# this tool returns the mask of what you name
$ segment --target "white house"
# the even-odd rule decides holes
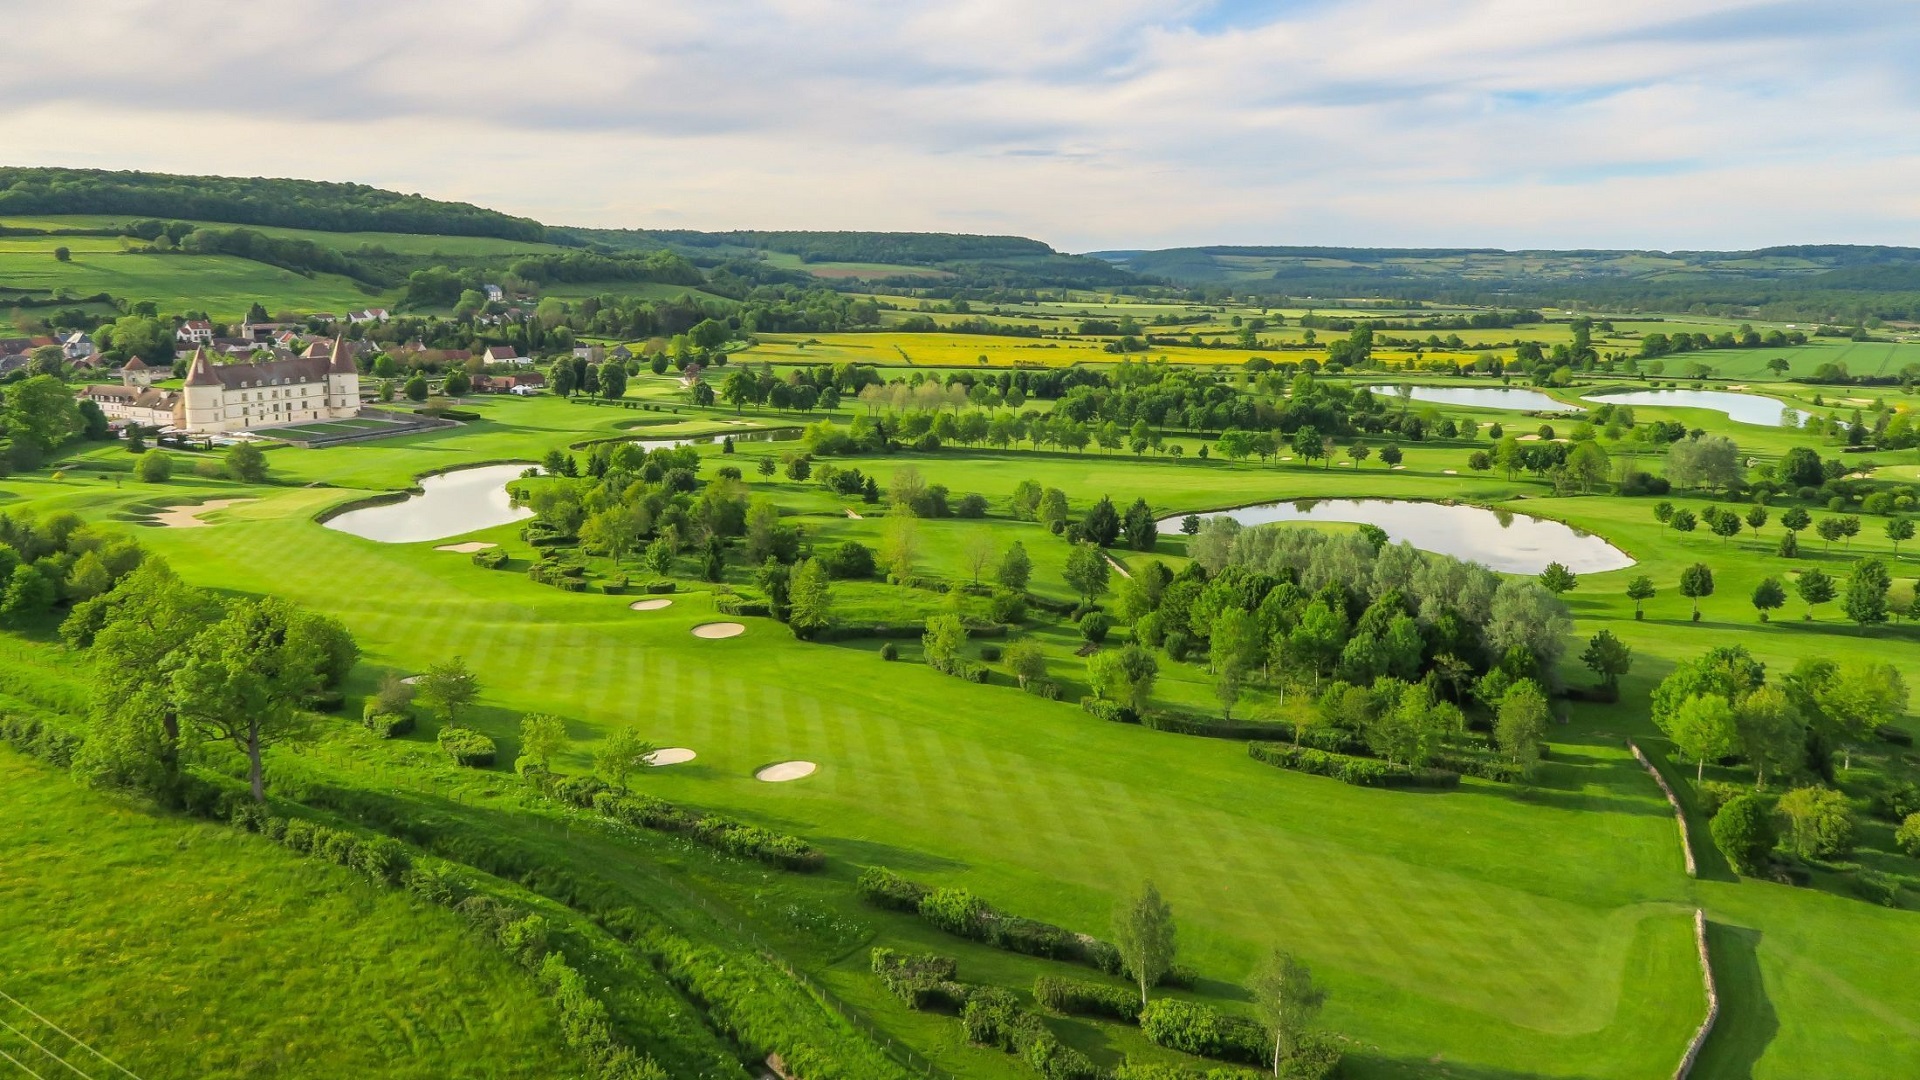
[[[204,350],[196,350],[181,393],[174,426],[189,433],[206,434],[243,430],[280,424],[352,417],[360,409],[359,376],[348,342],[339,337],[327,357],[301,357],[241,363],[213,364]]]
[[[532,365],[532,357],[522,357],[511,346],[490,346],[483,354],[483,362],[487,364],[500,364],[518,366]]]
[[[191,320],[182,324],[176,331],[176,337],[179,342],[195,345],[210,345],[214,338],[214,331],[211,322],[199,320]]]
[[[489,302],[503,302],[505,297],[504,291],[499,285],[493,284],[484,284],[482,288]]]
[[[374,309],[370,308],[349,313],[348,317],[351,323],[357,324],[370,323],[381,323],[389,320],[390,314],[386,308]]]
[[[76,331],[62,340],[62,350],[66,360],[73,361],[91,357],[95,351],[94,343],[88,334]]]

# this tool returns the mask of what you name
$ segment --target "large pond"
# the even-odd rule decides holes
[[[801,428],[777,428],[736,432],[723,432],[705,435],[674,438],[652,439],[637,437],[625,441],[649,451],[658,448],[675,448],[683,446],[717,444],[723,438],[730,437],[734,443],[791,441],[799,439],[803,433]]]
[[[1475,562],[1501,572],[1535,575],[1556,560],[1577,573],[1612,571],[1632,566],[1635,560],[1600,537],[1580,531],[1559,522],[1474,506],[1391,499],[1325,499],[1282,502],[1245,507],[1202,517],[1228,516],[1247,526],[1289,522],[1340,522],[1373,524],[1384,530],[1392,542],[1406,541],[1419,549]],[[1181,518],[1169,518],[1160,523],[1161,532],[1177,531]]]
[[[389,543],[414,543],[448,538],[534,516],[531,508],[511,504],[506,485],[525,471],[526,463],[479,466],[423,477],[419,482],[422,491],[397,502],[359,508],[335,516],[324,522],[325,527],[375,541]]]
[[[1444,405],[1528,412],[1584,412],[1584,407],[1565,403],[1535,390],[1501,387],[1440,387],[1415,385],[1409,387],[1411,400]],[[1367,388],[1373,393],[1390,399],[1399,398],[1400,387],[1392,385],[1375,385]]]
[[[1760,426],[1787,426],[1782,422],[1787,405],[1776,398],[1732,392],[1686,389],[1660,389],[1616,392],[1589,397],[1585,400],[1603,403],[1684,408],[1698,408],[1720,412],[1737,422]],[[1812,414],[1796,408],[1800,423],[1804,423]]]

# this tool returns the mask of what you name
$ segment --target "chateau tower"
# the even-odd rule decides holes
[[[222,429],[225,409],[223,384],[213,371],[204,347],[197,347],[184,382],[183,397],[185,427],[191,431],[213,431]]]
[[[327,392],[326,408],[333,417],[352,416],[359,409],[359,373],[343,334],[334,341],[326,374]]]

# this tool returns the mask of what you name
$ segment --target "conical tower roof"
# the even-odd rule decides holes
[[[353,360],[351,351],[346,344],[345,336],[338,336],[334,341],[331,353],[328,369],[329,374],[356,374],[358,370]]]
[[[193,359],[184,382],[185,386],[196,386],[219,385],[219,380],[213,372],[204,347],[200,347],[195,350]]]

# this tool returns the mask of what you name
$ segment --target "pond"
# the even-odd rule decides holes
[[[1281,502],[1245,507],[1202,517],[1227,516],[1249,526],[1288,522],[1343,522],[1371,524],[1382,528],[1393,542],[1405,541],[1422,550],[1451,556],[1506,573],[1536,574],[1556,560],[1576,573],[1602,572],[1627,568],[1635,561],[1603,539],[1555,521],[1474,506],[1391,499],[1328,499]],[[1178,531],[1181,518],[1168,518],[1159,524],[1163,533]]]
[[[674,438],[650,439],[636,437],[625,441],[649,451],[659,448],[675,448],[683,446],[716,444],[724,437],[730,436],[734,443],[794,441],[802,436],[802,428],[776,428],[735,432],[722,432],[704,435]]]
[[[1538,391],[1528,389],[1499,387],[1440,387],[1415,385],[1410,387],[1412,400],[1454,406],[1529,412],[1585,412],[1582,406],[1567,404]],[[1399,397],[1398,387],[1391,385],[1375,385],[1367,387],[1374,394],[1393,400]]]
[[[322,523],[328,528],[382,543],[410,543],[444,539],[534,516],[531,508],[512,505],[505,485],[521,475],[529,463],[477,466],[424,477],[418,482],[422,491],[397,502],[364,507],[337,515]]]
[[[1661,389],[1617,392],[1591,396],[1587,400],[1602,403],[1706,409],[1723,413],[1736,422],[1760,426],[1780,427],[1786,404],[1775,398],[1733,392],[1685,389]],[[1813,415],[1802,410],[1796,410],[1802,423]]]

